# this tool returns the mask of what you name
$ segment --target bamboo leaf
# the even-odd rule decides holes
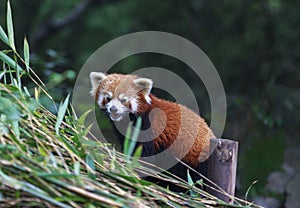
[[[0,113],[6,115],[7,120],[12,121],[18,121],[20,118],[20,113],[18,109],[16,107],[10,100],[3,97],[0,97]]]
[[[9,41],[7,36],[5,32],[2,27],[1,25],[0,28],[0,38],[5,44],[9,45]]]
[[[28,97],[32,97],[31,96],[26,86],[23,87],[25,93]]]
[[[86,164],[89,168],[88,169],[88,173],[89,177],[95,179],[95,165],[93,157],[89,154],[87,154],[86,159]]]
[[[43,147],[39,146],[38,145],[38,149],[41,156],[46,157],[47,157],[47,152],[45,151]]]
[[[142,146],[138,146],[138,147],[134,153],[133,157],[139,158],[140,156],[141,158],[142,152],[142,148],[143,150]]]
[[[133,153],[136,145],[136,141],[137,142],[141,127],[141,117],[138,117],[137,122],[136,120],[136,124],[134,128],[133,134],[131,138],[131,140],[128,151],[128,155],[131,156],[132,156]]]
[[[68,95],[65,100],[63,104],[61,104],[58,111],[57,120],[55,126],[56,135],[59,135],[59,128],[62,122],[66,112],[69,100],[69,95]]]
[[[92,157],[92,155],[91,157],[88,153],[86,157],[86,162],[89,167],[94,171],[95,171],[95,166],[94,161]]]
[[[81,115],[79,119],[78,120],[78,121],[80,125],[84,125],[87,115],[92,111],[90,110],[87,111]]]
[[[16,50],[14,40],[14,33],[12,17],[12,13],[10,4],[9,0],[7,2],[7,25],[8,37],[9,45],[14,51]]]
[[[30,57],[29,53],[30,55],[29,50],[29,45],[27,40],[25,36],[24,41],[24,57],[27,73],[29,69],[29,55]]]
[[[56,168],[57,168],[57,162],[53,154],[50,152],[48,160],[49,160],[50,163],[51,161],[51,165]]]
[[[81,162],[77,161],[74,163],[74,171],[75,175],[79,176],[80,174],[80,163]]]
[[[88,126],[83,130],[80,130],[82,131],[78,134],[78,138],[80,142],[81,140],[81,139],[89,133],[93,125],[94,124],[91,124]]]
[[[194,183],[190,175],[189,170],[188,168],[187,173],[187,180],[189,185],[192,186],[194,185]]]
[[[73,174],[63,173],[59,173],[55,172],[53,173],[43,172],[39,172],[35,174],[39,175],[38,176],[46,178],[53,177],[51,178],[56,178],[60,177],[65,178],[76,178],[77,176]]]
[[[190,196],[196,196],[195,192],[192,190],[192,188],[194,185],[194,183],[192,177],[190,176],[189,169],[187,171],[187,179],[189,186],[190,184],[190,189],[189,190]]]
[[[70,150],[77,155],[81,155],[79,153],[73,145],[67,141],[64,137],[60,137],[61,139],[65,144],[69,150]]]
[[[142,145],[141,145],[137,147],[133,155],[133,157],[131,163],[128,164],[130,164],[129,168],[134,168],[139,167],[141,166],[138,160],[141,156],[142,154]]]
[[[124,155],[125,153],[125,157],[126,159],[130,158],[127,156],[129,156],[128,151],[130,143],[131,130],[131,126],[129,125],[126,132],[124,144],[123,151]]]
[[[19,72],[24,70],[12,59],[4,53],[1,51],[0,52],[0,59],[10,67],[19,71]]]
[[[39,100],[40,94],[40,88],[36,88],[35,86],[34,91],[34,96],[37,101]]]
[[[0,73],[0,81],[6,73],[6,71],[4,71]]]
[[[11,151],[16,150],[16,147],[11,145],[0,145],[0,150],[10,150]]]
[[[136,123],[132,137],[132,139],[137,141],[138,140],[139,132],[140,134],[141,124],[142,122],[141,117],[138,117]]]
[[[14,132],[18,140],[20,138],[20,134],[19,123],[17,120],[15,120],[11,122],[13,132]]]

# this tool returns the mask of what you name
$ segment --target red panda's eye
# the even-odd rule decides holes
[[[119,101],[122,103],[126,103],[126,99],[124,98]]]
[[[110,97],[106,97],[107,102],[111,101],[111,98]]]

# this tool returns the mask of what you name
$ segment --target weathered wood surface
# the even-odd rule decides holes
[[[214,139],[210,142],[216,147],[211,156],[209,157],[208,162],[207,177],[215,183],[230,195],[234,196],[235,192],[236,178],[237,160],[238,156],[238,142],[230,140],[222,139]],[[226,202],[231,203],[233,202],[232,198],[216,191],[210,188],[209,187],[207,191],[220,199]]]

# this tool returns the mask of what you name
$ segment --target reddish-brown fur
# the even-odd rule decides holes
[[[154,139],[154,147],[158,150],[160,146],[168,147],[173,144],[174,141],[178,139],[178,145],[173,145],[172,150],[173,154],[178,157],[182,156],[184,158],[182,160],[193,167],[197,167],[200,161],[204,161],[208,156],[207,154],[209,150],[210,139],[215,137],[205,121],[199,116],[192,111],[185,107],[176,103],[171,102],[158,98],[151,94],[150,95],[151,100],[151,105],[147,103],[143,96],[144,95],[139,95],[140,99],[139,105],[138,114],[142,114],[150,111],[154,109],[158,109],[162,110],[166,114],[162,114],[161,112],[154,113],[151,123],[151,128],[154,133],[156,129],[161,129],[165,123],[165,127],[163,131],[158,137]],[[179,129],[182,128],[182,130],[179,136]],[[187,153],[185,156],[181,153]]]

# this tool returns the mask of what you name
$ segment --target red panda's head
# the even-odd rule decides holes
[[[91,93],[95,98],[97,103],[101,109],[105,109],[109,114],[111,119],[114,121],[119,121],[123,119],[126,114],[133,113],[138,113],[142,111],[145,105],[150,105],[151,102],[150,93],[153,84],[152,80],[145,78],[140,78],[135,75],[111,74],[107,75],[103,73],[99,72],[91,72],[90,76],[92,87]]]

